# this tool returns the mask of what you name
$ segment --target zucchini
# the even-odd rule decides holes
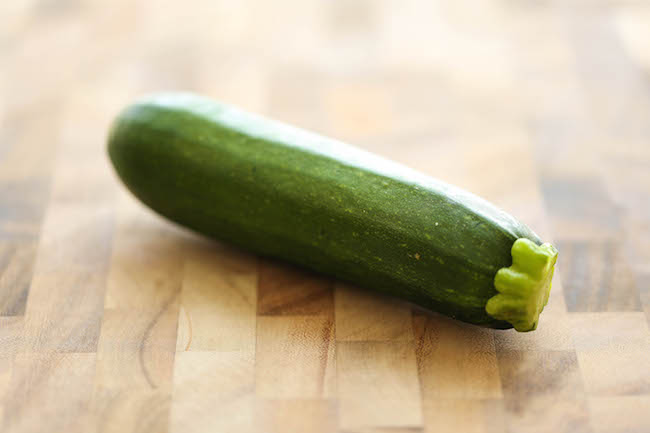
[[[467,192],[355,147],[236,109],[212,100],[187,93],[157,94],[127,107],[115,120],[109,134],[108,151],[116,172],[131,192],[150,208],[171,220],[203,234],[265,256],[279,258],[372,289],[401,298],[456,319],[486,327],[524,331],[535,330],[540,313],[548,299],[557,251],[521,222],[482,199]]]

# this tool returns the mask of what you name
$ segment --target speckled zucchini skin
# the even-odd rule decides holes
[[[493,328],[511,328],[511,324],[493,318],[486,313],[486,301],[495,295],[494,278],[498,269],[512,265],[511,248],[517,238],[528,238],[538,245],[542,242],[528,227],[480,198],[395,163],[345,144],[259,117],[199,96],[188,94],[160,94],[133,104],[120,114],[111,128],[108,146],[109,154],[118,174],[134,195],[155,211],[173,221],[216,239],[228,242],[258,254],[283,259],[364,287],[399,297],[462,321]]]

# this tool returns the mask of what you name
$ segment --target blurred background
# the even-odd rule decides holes
[[[354,0],[350,1],[288,0],[193,0],[189,1],[5,0],[0,3],[0,317],[21,317],[28,311],[29,285],[43,234],[75,221],[57,210],[66,204],[83,203],[107,210],[106,225],[95,243],[110,241],[125,195],[108,165],[104,150],[107,128],[118,111],[135,98],[160,90],[194,91],[246,109],[355,144],[482,195],[523,220],[560,249],[560,273],[555,304],[565,313],[630,313],[646,327],[650,312],[650,3],[642,0]],[[650,393],[647,363],[639,357],[612,366],[612,371],[635,370],[631,394]],[[6,366],[0,386],[21,388]],[[590,369],[583,388],[591,392],[590,377],[606,376],[608,372]],[[6,424],[18,431],[31,431],[18,416]],[[647,426],[637,412],[628,412],[627,419],[640,420],[640,431]],[[84,214],[91,228],[96,217]],[[623,420],[608,418],[616,428]]]

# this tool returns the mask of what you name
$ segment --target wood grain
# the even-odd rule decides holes
[[[0,1],[0,429],[3,433],[78,432],[370,433],[497,432],[645,433],[650,430],[650,124],[650,6],[644,1],[617,0],[520,2],[455,0],[343,1],[318,0],[153,2],[33,1]],[[536,332],[495,331],[472,327],[365,290],[196,236],[149,212],[122,187],[108,163],[104,147],[111,120],[124,105],[146,93],[170,89],[189,90],[352,143],[478,193],[518,217],[560,248],[559,263],[549,301]]]
[[[18,353],[14,360],[12,379],[9,391],[10,397],[4,405],[4,428],[10,431],[41,431],[45,430],[66,431],[82,431],[92,428],[92,413],[90,409],[94,378],[95,353],[51,353]]]
[[[449,319],[437,316],[414,316],[414,325],[416,336],[416,349],[422,394],[424,400],[451,399],[465,400],[482,399],[502,399],[502,389],[496,355],[493,334],[488,330],[466,325]]]
[[[254,432],[255,361],[253,352],[239,351],[226,352],[208,351],[189,351],[179,353],[175,363],[174,376],[175,389],[170,422],[170,432],[184,432],[189,430],[208,431],[235,431]]]
[[[425,433],[453,433],[457,432],[478,433],[494,433],[506,431],[503,403],[502,399],[482,399],[448,398],[441,397],[433,399],[427,399],[423,402]]]
[[[24,313],[29,287],[31,282],[37,242],[32,241],[6,241],[0,248],[0,293],[2,294],[0,300],[0,311],[3,316],[20,316]]]
[[[337,371],[338,397],[340,401],[339,418],[341,429],[345,431],[371,427],[419,427],[422,423],[421,401],[414,348],[412,342],[396,341],[371,342],[340,342],[337,346]],[[363,395],[363,400],[357,397]]]
[[[185,262],[181,293],[181,309],[179,317],[177,340],[177,351],[240,351],[253,352],[255,348],[257,296],[257,281],[256,262],[252,257],[227,249],[216,248],[214,244],[198,244],[191,250]]]
[[[297,399],[266,399],[259,402],[256,411],[256,431],[264,433],[277,433],[291,431],[304,431],[320,433],[329,433],[337,431],[337,420],[336,401],[332,399],[312,399],[301,398]]]
[[[259,396],[271,398],[295,398],[303,396],[309,398],[327,397],[335,392],[335,376],[336,366],[333,355],[333,323],[330,318],[319,316],[299,316],[295,317],[259,317],[257,323],[256,366],[256,392]]]
[[[413,332],[410,320],[411,316],[410,307],[405,303],[401,303],[365,290],[341,284],[336,288],[335,299],[336,323],[336,337],[338,341],[413,341]]]
[[[650,387],[650,359],[647,355],[650,351],[650,336],[643,313],[607,313],[595,314],[585,313],[572,315],[572,327],[575,344],[586,390],[590,394],[607,396],[612,395],[648,394]]]
[[[330,315],[334,312],[333,303],[333,293],[331,281],[324,277],[315,275],[300,269],[277,262],[272,263],[265,261],[260,263],[258,270],[258,314],[263,315],[314,315],[321,314]]]

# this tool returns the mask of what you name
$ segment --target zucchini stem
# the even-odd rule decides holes
[[[499,293],[488,300],[485,308],[488,314],[496,319],[508,321],[518,332],[526,332],[536,330],[540,314],[548,301],[558,251],[549,243],[538,245],[526,238],[519,238],[514,243],[511,250],[513,264],[509,267],[501,268],[495,276],[494,281],[495,288]]]

